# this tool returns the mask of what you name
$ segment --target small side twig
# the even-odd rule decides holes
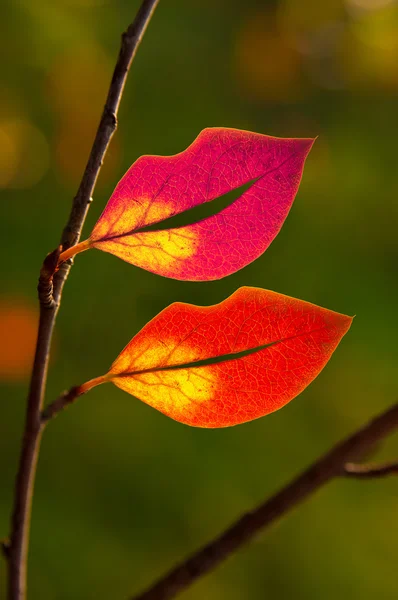
[[[73,261],[65,261],[55,274],[58,248],[46,258],[41,271],[38,288],[40,305],[40,315],[34,362],[27,401],[27,406],[22,445],[15,487],[10,539],[7,549],[8,571],[8,600],[26,600],[26,580],[31,508],[37,461],[44,424],[41,417],[47,378],[47,371],[53,331],[64,285]],[[62,249],[66,249],[79,241],[101,167],[111,139],[116,129],[118,109],[131,63],[159,0],[143,0],[135,19],[123,35],[120,51],[115,67],[104,109],[88,161],[76,196],[73,201],[71,213],[61,238]]]
[[[370,479],[381,478],[392,475],[398,475],[398,462],[390,462],[382,464],[367,464],[347,463],[344,468],[342,476],[349,478],[360,479]]]
[[[80,396],[86,393],[94,387],[107,381],[107,375],[103,376],[100,376],[87,381],[79,386],[75,386],[64,392],[44,409],[41,414],[41,422],[43,425],[56,416],[62,411],[76,400]]]
[[[357,459],[377,442],[398,429],[398,403],[390,408],[353,434],[335,446],[323,456],[314,462],[310,467],[261,505],[246,514],[212,541],[185,560],[141,594],[135,596],[130,600],[170,600],[216,567],[253,538],[258,533],[275,522],[306,499],[332,479],[341,475],[344,468],[348,461]]]
[[[10,544],[9,546],[9,540],[5,539],[7,540],[1,540],[0,543],[1,551],[3,555],[6,559],[8,559],[9,553]]]
[[[44,409],[41,414],[41,420],[43,424],[47,423],[50,420],[56,416],[63,410],[68,406],[74,402],[81,394],[79,386],[76,386],[64,392]]]

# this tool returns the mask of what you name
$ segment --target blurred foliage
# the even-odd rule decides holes
[[[279,136],[320,136],[308,160],[300,192],[283,230],[260,260],[224,280],[210,283],[184,283],[166,280],[95,251],[79,256],[67,285],[59,318],[48,386],[49,401],[62,390],[104,372],[125,343],[157,312],[175,300],[209,304],[221,301],[242,284],[265,287],[356,316],[353,327],[323,373],[294,403],[269,417],[231,429],[206,431],[179,425],[112,386],[100,386],[50,425],[43,442],[34,503],[30,565],[30,600],[122,598],[144,586],[282,484],[335,441],[397,399],[397,201],[398,183],[396,163],[398,69],[398,5],[390,0],[282,0],[271,2],[251,0],[162,0],[135,60],[121,106],[119,129],[111,145],[84,232],[89,233],[118,179],[136,158],[144,153],[171,154],[184,149],[205,126],[231,126]],[[122,32],[138,10],[139,0],[36,0],[4,1],[0,46],[4,58],[0,86],[0,159],[2,274],[0,325],[2,333],[0,423],[0,533],[7,534],[35,327],[35,288],[39,267],[46,253],[57,245],[92,141]],[[229,598],[365,599],[397,597],[396,554],[397,482],[392,479],[375,482],[336,481],[279,524],[183,595],[188,600]],[[397,456],[398,443],[395,438],[377,449],[377,457]],[[5,564],[0,565],[0,596],[4,589]]]

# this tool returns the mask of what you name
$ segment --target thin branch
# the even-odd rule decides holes
[[[72,388],[60,394],[55,400],[45,407],[41,414],[41,419],[43,424],[45,424],[56,416],[62,411],[76,400],[81,394],[79,391],[79,387],[72,387]]]
[[[71,260],[64,263],[54,276],[58,256],[61,248],[65,249],[78,242],[106,151],[117,125],[117,113],[129,69],[137,49],[159,0],[144,0],[134,21],[123,35],[121,47],[112,78],[105,106],[84,174],[76,196],[73,201],[71,213],[61,238],[61,246],[47,257],[41,270],[38,288],[40,307],[39,327],[33,368],[27,402],[27,408],[19,467],[16,479],[10,541],[7,547],[8,569],[8,600],[26,600],[26,573],[32,499],[36,469],[41,438],[44,426],[41,416],[47,378],[48,363],[54,326],[61,298],[62,290],[71,266]]]
[[[64,392],[44,409],[41,414],[41,420],[44,425],[46,423],[51,419],[57,416],[62,411],[76,400],[80,396],[86,393],[94,387],[106,382],[107,378],[106,376],[101,376],[90,380],[79,386],[75,386]]]
[[[122,36],[122,42],[102,116],[83,177],[76,196],[74,200],[68,222],[64,229],[61,241],[64,250],[78,243],[80,239],[82,229],[92,198],[97,179],[107,150],[111,139],[117,127],[117,114],[130,67],[140,43],[159,0],[143,0],[135,19]],[[71,266],[67,260],[61,266],[55,277],[54,294],[56,301],[62,290],[63,285]]]
[[[398,462],[388,462],[390,463],[378,464],[367,464],[367,465],[352,463],[346,463],[342,476],[357,479],[367,479],[382,478],[391,475],[398,475]]]
[[[258,507],[243,516],[219,536],[177,566],[147,590],[130,600],[170,600],[229,557],[262,530],[271,525],[332,479],[339,476],[349,460],[356,459],[376,442],[384,438],[398,428],[398,404],[396,404],[352,435],[335,446],[306,470],[277,493]]]

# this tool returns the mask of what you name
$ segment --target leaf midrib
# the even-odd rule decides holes
[[[299,338],[305,335],[311,335],[327,328],[325,324],[323,327],[310,331],[294,335],[265,344],[237,352],[233,352],[214,357],[210,357],[195,361],[174,365],[167,365],[154,367],[135,371],[120,373],[115,373],[113,377],[129,377],[148,373],[152,373],[160,371],[166,371],[183,369],[194,368],[238,360],[247,356],[251,355],[275,345],[286,342],[293,339]]]

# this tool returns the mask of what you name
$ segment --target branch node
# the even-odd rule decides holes
[[[53,277],[57,269],[58,262],[62,249],[61,245],[47,255],[41,268],[37,287],[39,300],[41,307],[45,309],[54,309],[56,306],[53,293]]]
[[[123,52],[125,48],[126,48],[132,44],[135,33],[132,24],[122,33],[121,38],[121,52]]]
[[[116,130],[118,124],[117,117],[115,113],[110,107],[106,106],[104,108],[104,112],[106,116],[107,124],[111,129],[112,131]]]
[[[7,538],[0,541],[1,550],[4,557],[7,561],[9,559],[10,551],[11,543],[10,545],[10,540]]]

